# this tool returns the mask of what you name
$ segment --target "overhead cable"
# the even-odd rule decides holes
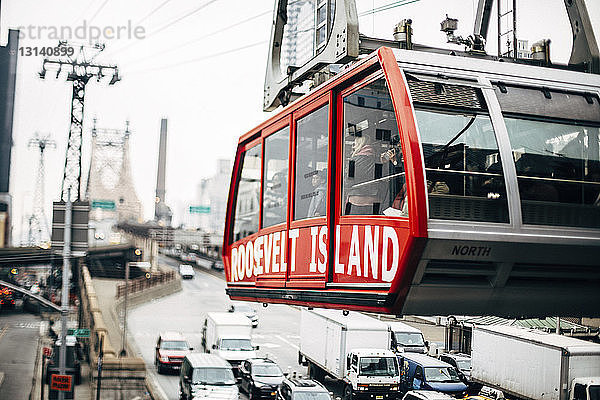
[[[228,26],[206,34],[194,39],[172,48],[137,59],[130,64],[133,65],[143,61],[176,51],[182,48],[201,41],[207,38],[234,28],[263,16],[271,13],[271,11],[269,10],[232,24]]]
[[[149,69],[129,71],[129,74],[140,74],[173,68],[192,63],[203,61],[225,55],[254,47],[267,43],[269,42],[264,40],[259,42],[258,42],[236,48],[220,52],[205,56],[192,59],[186,60],[176,63],[154,68]]]

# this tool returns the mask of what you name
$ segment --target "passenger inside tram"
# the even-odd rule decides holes
[[[407,217],[407,206],[404,214],[400,215],[401,208],[404,204],[401,200],[397,200],[398,194],[405,191],[403,187],[405,183],[404,164],[395,115],[385,80],[379,79],[352,93],[344,98],[344,118],[345,132],[343,153],[344,157],[344,167],[342,209],[344,215],[389,215]]]
[[[327,182],[327,169],[323,169],[312,175],[312,180],[313,190],[311,199],[309,205],[307,218],[322,216],[326,216],[326,204]]]
[[[353,186],[347,191],[346,212],[348,214],[362,215],[379,214],[379,186],[376,180],[376,169],[381,170],[381,164],[376,165],[377,156],[373,145],[374,140],[372,130],[372,128],[360,128],[350,126],[353,131],[354,141],[352,147],[352,151],[348,160],[347,176],[353,178]]]

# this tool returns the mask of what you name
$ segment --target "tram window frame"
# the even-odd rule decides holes
[[[517,174],[517,182],[521,203],[522,223],[526,225],[596,228],[600,225],[600,99],[597,93],[500,82],[492,82],[497,97],[500,104],[504,123],[506,127],[513,160]],[[535,137],[532,132],[539,132],[540,150],[528,143]],[[596,135],[595,145],[589,140]],[[510,98],[511,93],[518,98]],[[566,155],[565,149],[571,146]],[[595,109],[580,109],[590,107]]]
[[[408,217],[408,185],[406,173],[404,154],[402,147],[401,133],[398,129],[398,123],[391,90],[389,84],[382,71],[376,71],[360,81],[347,87],[339,93],[338,98],[339,120],[336,125],[339,130],[336,147],[338,161],[342,167],[338,173],[340,193],[337,203],[338,208],[337,213],[342,219],[367,217],[371,220],[380,219],[384,221],[395,218],[406,221]],[[373,212],[351,213],[352,205],[348,213],[349,196],[347,180],[352,177],[352,164],[347,156],[348,146],[347,139],[349,131],[346,126],[346,120],[345,99],[379,80],[384,82],[389,98],[390,110],[382,110],[390,113],[394,121],[391,125],[391,129],[375,129],[370,136],[374,136],[372,142],[390,142],[390,148],[382,152],[375,158],[373,174],[375,178],[367,182],[391,182],[399,190],[390,191],[388,187],[384,196],[380,198],[379,190],[377,196],[382,202],[372,202]],[[384,165],[391,164],[392,159],[384,159],[383,155],[393,149],[397,150],[394,168],[399,168],[402,172],[384,175]],[[392,140],[396,138],[394,146],[392,148]],[[403,199],[398,198],[404,192]],[[353,136],[357,137],[355,128]],[[388,204],[382,206],[386,199]],[[372,130],[371,126],[364,129]]]
[[[263,131],[262,140],[263,151],[262,156],[261,184],[262,188],[261,197],[261,214],[260,229],[265,229],[287,223],[288,217],[289,188],[290,172],[290,145],[292,137],[292,133],[290,127],[290,116],[286,115],[279,121],[271,125]],[[265,198],[268,188],[267,176],[268,170],[267,162],[271,161],[267,158],[267,145],[270,140],[273,140],[276,135],[283,133],[287,128],[287,143],[286,148],[287,154],[284,160],[286,160],[285,183],[283,192],[284,196],[281,205],[283,219],[272,223],[266,220]]]
[[[293,168],[292,181],[290,182],[292,197],[291,195],[290,205],[292,216],[292,226],[295,227],[307,224],[312,225],[321,223],[320,221],[326,219],[329,210],[330,198],[330,193],[329,188],[332,182],[330,170],[332,150],[332,112],[331,101],[332,93],[329,92],[306,105],[294,111],[292,124],[294,128],[293,141],[293,157],[292,162]],[[298,123],[302,119],[322,110],[326,108],[327,145],[325,149],[326,158],[325,179],[325,187],[326,189],[324,201],[325,201],[324,214],[319,216],[297,216],[298,210],[297,206],[298,194],[302,195],[298,190],[298,175],[300,171],[298,168],[298,142],[299,138]]]
[[[506,178],[503,171],[498,135],[493,125],[491,116],[480,85],[450,77],[446,81],[439,78],[422,76],[416,77],[408,73],[407,85],[411,93],[421,148],[424,156],[423,163],[427,188],[429,218],[435,220],[452,220],[489,223],[510,223]],[[430,145],[433,150],[438,145],[427,142],[433,138],[426,138],[424,113],[442,115],[472,117],[464,124],[459,124],[456,132],[450,132],[449,141],[438,150],[428,155],[425,147]],[[487,124],[490,129],[479,133],[489,132],[489,136],[483,140],[488,143],[493,138],[495,148],[483,147],[479,148],[468,144],[469,138],[462,135]],[[454,148],[459,154],[462,145],[463,160],[458,159],[458,170],[447,158],[450,148]],[[434,168],[428,165],[429,159],[439,153],[443,149],[438,166]],[[472,97],[461,98],[461,90]],[[467,157],[467,150],[469,149],[472,157]],[[461,143],[454,144],[462,136]],[[428,84],[433,84],[433,88],[427,88]],[[449,98],[443,98],[447,92]],[[462,176],[462,186],[459,181]],[[478,161],[482,156],[486,158]],[[472,162],[467,164],[469,158]]]
[[[239,158],[238,169],[236,173],[234,203],[232,204],[233,214],[231,217],[231,221],[229,238],[230,244],[243,240],[256,234],[260,231],[260,227],[262,211],[262,201],[261,203],[262,193],[262,140],[258,138],[240,146],[244,149],[240,152]],[[246,157],[249,152],[258,148],[259,163],[258,194],[257,204],[258,208],[256,212],[258,218],[256,231],[250,233],[244,236],[236,237],[236,230],[238,219],[238,209],[240,190],[240,185],[242,181],[242,177],[244,172]]]

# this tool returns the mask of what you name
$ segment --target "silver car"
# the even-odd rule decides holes
[[[258,326],[258,317],[255,309],[250,306],[246,304],[241,303],[239,304],[232,304],[228,311],[231,312],[237,312],[242,313],[251,321],[253,329]]]

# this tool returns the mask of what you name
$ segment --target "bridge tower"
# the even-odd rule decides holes
[[[103,221],[108,223],[112,226],[118,222],[141,222],[143,216],[141,204],[135,190],[131,173],[131,168],[129,154],[129,140],[131,133],[128,120],[124,130],[98,128],[95,118],[92,133],[91,161],[86,192],[86,199],[90,201],[91,208],[90,215],[90,220],[97,223]],[[111,232],[104,232],[103,236],[97,230],[95,239],[110,239],[106,235]]]

